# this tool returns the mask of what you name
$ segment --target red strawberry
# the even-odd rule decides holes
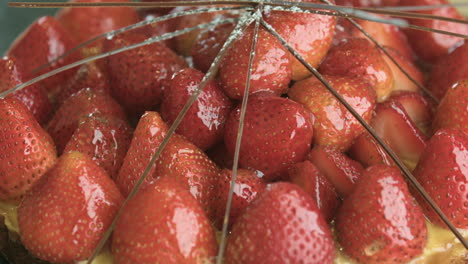
[[[35,71],[37,68],[46,64],[57,58],[73,48],[77,45],[72,35],[65,30],[59,22],[52,17],[47,16],[38,19],[31,25],[25,31],[11,46],[7,53],[8,56],[16,58],[18,66],[28,74],[27,78],[31,77],[35,77],[76,61],[81,58],[81,54],[77,52],[72,53],[49,66],[44,68],[39,71]],[[75,73],[76,69],[71,69],[67,71],[41,81],[41,83],[52,97],[58,93],[61,84]]]
[[[429,141],[427,147],[424,151],[414,173],[415,176],[427,192],[434,200],[451,222],[458,228],[464,229],[468,228],[468,134],[459,129],[448,128],[439,130]],[[416,196],[423,207],[425,214],[434,222],[440,225],[445,226],[441,219],[435,213],[431,208],[420,196]]]
[[[348,152],[351,158],[355,160],[360,162],[364,167],[368,167],[374,165],[382,164],[386,165],[390,165],[394,164],[392,159],[369,133],[365,132],[358,137],[350,148]],[[389,145],[387,140],[383,139],[386,144]]]
[[[330,147],[315,146],[309,154],[308,159],[317,167],[319,171],[325,175],[328,180],[332,183],[340,197],[347,197],[354,187],[354,183],[360,178],[363,170],[361,164],[351,159],[344,154]]]
[[[80,122],[84,120],[89,115],[98,112],[103,115],[108,115],[125,120],[126,120],[125,114],[121,106],[108,95],[101,93],[92,91],[91,89],[87,88],[88,89],[83,89],[66,100],[53,116],[47,126],[47,130],[54,140],[59,154],[63,152],[66,144],[69,140],[78,126]]]
[[[438,106],[432,125],[433,130],[434,132],[442,128],[455,128],[463,130],[466,133],[468,133],[468,79],[461,80],[461,81],[453,87],[449,89]]]
[[[57,263],[69,263],[87,259],[91,256],[95,248],[112,221],[123,199],[116,186],[101,167],[97,165],[88,157],[78,152],[71,152],[62,156],[55,167],[49,171],[45,177],[35,186],[22,202],[18,210],[18,218],[21,240],[30,252],[41,259]]]
[[[240,263],[246,264],[263,263],[278,264],[287,263],[313,263],[322,264],[333,263],[334,255],[334,245],[330,230],[321,213],[310,196],[298,186],[290,183],[274,183],[267,186],[266,190],[260,194],[258,198],[250,204],[234,225],[227,245],[225,263],[229,264]]]
[[[111,85],[112,94],[128,111],[134,114],[140,113],[146,110],[150,110],[159,104],[162,98],[163,91],[166,89],[173,74],[185,66],[185,62],[172,51],[161,43],[155,43],[111,56],[107,58],[107,68]],[[105,41],[104,46],[105,52],[147,40],[147,36],[141,33],[133,33],[128,33],[115,36],[112,40]]]
[[[345,253],[360,263],[377,263],[381,264],[392,263],[405,263],[422,253],[427,239],[427,231],[424,216],[420,208],[410,194],[407,186],[399,171],[393,167],[380,165],[368,168],[357,183],[353,191],[344,201],[337,214],[336,225],[339,242],[343,248]]]
[[[292,76],[292,66],[289,52],[283,47],[279,41],[264,29],[260,27],[259,32],[257,46],[255,52],[255,56],[252,67],[251,84],[249,92],[251,94],[261,91],[270,91],[276,95],[280,95],[286,92]],[[220,66],[219,72],[220,82],[225,93],[232,99],[241,99],[245,91],[245,86],[247,75],[248,65],[253,38],[253,27],[249,27],[239,39],[232,45]]]
[[[463,79],[468,79],[468,66],[466,62],[466,58],[468,58],[468,43],[466,40],[463,44],[455,49],[447,55],[444,56],[435,64],[430,73],[430,77],[428,83],[428,88],[434,95],[440,99],[442,99],[446,92],[458,82]]]
[[[240,150],[239,165],[243,168],[247,168],[255,170],[259,170],[265,174],[265,180],[270,181],[286,174],[288,167],[305,159],[306,156],[310,149],[313,135],[313,116],[301,105],[289,99],[274,96],[270,93],[260,93],[251,97],[248,103],[242,140]],[[225,139],[225,143],[229,154],[233,156],[240,117],[240,107],[232,111],[226,124]]]
[[[224,168],[231,169],[233,166],[233,157],[229,154],[223,141],[208,150],[206,152],[210,159],[216,163],[219,167]]]
[[[0,199],[4,200],[17,198],[22,195],[32,187],[55,162],[57,157],[53,141],[44,129],[43,130],[35,118],[21,102],[14,98],[0,99],[0,141]]]
[[[47,121],[52,110],[52,106],[48,98],[46,93],[41,84],[36,84],[24,88],[16,92],[12,95],[20,101],[24,103],[40,124],[44,124]],[[17,66],[16,59],[5,57],[0,60],[0,91],[5,91],[23,83],[30,79],[24,77],[28,75]]]
[[[244,169],[238,169],[235,184],[233,190],[233,197],[230,211],[229,224],[230,228],[234,224],[239,216],[244,212],[246,207],[264,190],[266,185],[261,178],[261,175],[257,175],[257,173],[253,171]],[[224,169],[220,174],[217,183],[217,195],[218,197],[215,202],[216,211],[215,218],[215,225],[220,229],[222,229],[229,191],[230,189],[232,177],[232,171],[228,169]]]
[[[79,124],[79,125],[65,147],[64,153],[71,151],[77,151],[86,154],[90,157],[108,173],[111,178],[115,178],[121,166],[131,140],[131,129],[126,121],[110,116],[106,117],[98,114],[93,114]]]
[[[459,43],[463,41],[463,39],[455,36],[444,35],[434,32],[430,32],[411,29],[405,30],[405,32],[415,52],[424,60],[433,63],[437,61],[441,57],[447,54],[450,49]],[[426,19],[410,18],[408,20],[412,25],[436,29],[467,35],[468,33],[468,26],[465,24],[439,20],[433,19]],[[444,7],[440,8],[421,11],[416,11],[419,13],[446,17],[449,18],[464,19],[463,15],[460,14],[455,7]],[[434,5],[448,5],[448,0],[406,0],[401,2],[402,5],[409,6]]]
[[[293,100],[302,104],[314,114],[316,120],[314,127],[315,144],[333,146],[343,151],[349,148],[355,138],[363,132],[364,128],[352,115],[325,87],[317,78],[312,77],[296,83],[295,83],[288,92],[288,96]],[[345,77],[329,76],[323,76],[359,114],[368,123],[371,119],[376,99],[375,92],[369,84],[361,79]]]
[[[360,38],[352,38],[341,42],[337,45],[331,48],[320,67],[320,73],[328,75],[345,76],[362,78],[370,83],[376,91],[378,103],[384,101],[390,94],[393,88],[393,76],[391,70],[383,58],[381,53],[377,48],[370,44],[368,40]]]
[[[330,221],[334,216],[335,211],[339,205],[340,201],[334,187],[330,182],[317,168],[312,162],[306,160],[306,161],[294,164],[289,171],[289,177],[292,182],[298,185],[306,191],[315,201],[318,208],[319,208],[326,220]]]
[[[287,12],[279,11],[264,14],[265,20],[272,25],[281,36],[309,63],[314,67],[317,67],[330,48],[335,29],[336,17],[332,16],[326,16],[315,14],[296,13],[293,15]],[[290,54],[292,63],[292,80],[300,80],[312,75],[301,63]],[[314,0],[295,0],[298,2],[306,2],[319,3],[322,1]]]
[[[146,112],[141,118],[134,132],[130,145],[123,161],[123,163],[115,180],[117,185],[124,196],[127,197],[137,181],[142,175],[146,167],[167,133],[168,127],[157,112]],[[148,183],[152,181],[154,177],[155,166],[154,165],[149,174],[151,176],[146,178]]]
[[[211,263],[216,255],[217,247],[214,231],[201,207],[185,188],[172,179],[167,177],[158,180],[140,191],[126,206],[116,226],[112,240],[112,252],[116,263],[124,264],[141,263],[163,263],[174,264]]]
[[[430,134],[429,133],[430,127],[433,117],[434,108],[432,104],[425,97],[419,93],[415,92],[402,91],[400,92],[394,92],[389,100],[394,100],[399,102],[415,125],[426,135]]]
[[[82,89],[89,88],[95,91],[102,92],[110,95],[110,86],[109,81],[106,74],[93,62],[84,65],[80,67],[73,77],[63,84],[60,92],[57,96],[57,104],[60,105],[73,94],[78,92]]]
[[[204,151],[223,139],[224,128],[226,120],[232,108],[230,100],[224,94],[215,81],[211,81],[205,87],[187,113],[178,127],[177,132],[185,137]],[[203,78],[204,74],[194,69],[186,68],[177,73],[170,83],[165,95],[161,108],[161,115],[169,124],[173,123],[184,106],[192,94],[197,88]]]

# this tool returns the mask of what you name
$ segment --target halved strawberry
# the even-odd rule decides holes
[[[459,129],[448,128],[439,130],[429,141],[427,146],[422,155],[414,174],[423,187],[441,209],[448,218],[457,228],[468,229],[468,134]],[[434,222],[442,226],[446,226],[421,196],[417,195],[426,215]]]
[[[298,163],[292,166],[289,171],[289,177],[292,183],[295,183],[305,190],[315,201],[318,207],[327,221],[330,221],[334,216],[335,211],[340,203],[340,201],[333,185],[317,168],[311,161],[307,160],[306,161]]]
[[[434,132],[442,128],[455,128],[460,129],[467,133],[468,133],[468,78],[464,80],[460,80],[460,82],[449,89],[438,106],[434,118],[432,125],[432,128]]]
[[[41,259],[57,263],[69,263],[87,259],[91,256],[95,248],[112,221],[123,199],[114,183],[104,171],[87,156],[78,152],[70,152],[62,156],[55,167],[51,169],[23,200],[18,210],[18,218],[21,240],[30,252]]]
[[[129,201],[117,223],[113,236],[111,249],[116,263],[124,264],[143,263],[166,263],[170,264],[191,263],[212,263],[217,251],[217,245],[214,231],[201,207],[188,191],[173,179],[167,177],[158,180],[142,189],[134,198]]]
[[[365,132],[356,138],[355,142],[353,144],[350,148],[348,152],[351,158],[355,160],[360,162],[366,168],[370,166],[379,164],[390,165],[394,164],[392,159],[369,133]],[[388,141],[384,138],[382,140],[388,145]]]
[[[416,92],[420,91],[419,86],[409,79],[387,55],[383,55],[383,58],[391,70],[394,78],[394,83],[393,87],[392,92],[399,91],[409,91]],[[396,50],[389,47],[385,47],[386,50],[393,59],[416,81],[421,85],[425,85],[426,82],[423,74],[419,68],[409,59],[405,57],[400,53]]]
[[[427,240],[427,231],[424,216],[421,209],[413,199],[403,178],[398,169],[378,164],[367,169],[357,183],[353,191],[344,201],[337,215],[336,224],[338,239],[346,254],[360,263],[405,263],[422,253]]]
[[[248,103],[245,117],[243,135],[240,150],[239,163],[240,167],[254,170],[258,170],[265,174],[265,180],[270,181],[286,175],[288,167],[296,163],[304,160],[311,147],[313,132],[313,115],[300,104],[288,99],[275,96],[272,93],[259,93],[251,97]],[[225,142],[229,155],[233,156],[235,149],[238,127],[240,120],[240,106],[231,112],[230,116],[226,124],[225,137]]]
[[[315,146],[309,154],[307,158],[317,167],[319,171],[325,175],[328,180],[332,183],[340,197],[347,197],[354,187],[354,184],[360,177],[364,168],[359,163],[351,159],[341,152],[331,147],[323,146]]]
[[[211,81],[205,87],[187,113],[178,127],[177,132],[185,137],[204,151],[223,139],[225,123],[232,107],[230,100],[223,93],[215,81]],[[202,81],[204,74],[194,69],[187,68],[178,72],[173,78],[165,94],[161,108],[161,115],[169,125],[173,123],[191,95]]]
[[[40,125],[24,104],[14,98],[0,99],[0,141],[0,199],[4,200],[17,198],[26,193],[44,174],[47,170],[53,166],[57,158],[55,147],[52,139]]]
[[[428,135],[430,131],[430,127],[433,117],[434,105],[427,100],[422,94],[416,92],[403,91],[399,92],[394,92],[389,100],[394,100],[399,102],[415,125],[423,132]]]
[[[303,190],[299,186],[289,183],[282,182],[269,184],[264,192],[248,206],[244,214],[240,216],[234,225],[227,246],[225,260],[225,264],[234,264],[241,263],[245,264],[268,263],[301,263],[332,264],[334,257],[334,245],[330,230],[320,211],[315,204],[314,200]]]

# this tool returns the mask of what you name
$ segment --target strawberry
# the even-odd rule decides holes
[[[217,251],[217,245],[214,231],[201,207],[185,188],[181,186],[173,179],[167,178],[158,180],[142,189],[134,198],[129,201],[117,223],[113,236],[111,249],[116,263],[166,263],[171,264],[212,263]]]
[[[322,264],[333,263],[334,255],[334,245],[330,230],[327,224],[312,198],[298,186],[290,183],[281,182],[269,184],[264,192],[248,206],[246,210],[238,219],[234,225],[227,246],[225,260],[225,264],[241,263],[245,264],[262,263],[280,264],[285,263],[318,263]]]
[[[77,151],[86,154],[90,157],[108,173],[111,178],[115,178],[116,175],[121,166],[131,140],[131,129],[126,121],[110,116],[101,116],[99,114],[91,114],[90,116],[80,123],[65,147],[64,153],[71,151]]]
[[[20,101],[25,104],[28,109],[34,116],[41,125],[48,121],[49,116],[52,111],[52,106],[42,85],[38,83],[24,88],[12,94],[12,96],[16,98]],[[27,75],[17,64],[14,58],[4,57],[0,59],[0,91],[5,91],[23,83],[28,81]]]
[[[173,74],[185,66],[185,62],[172,51],[161,43],[155,43],[111,56],[107,58],[107,69],[111,85],[111,91],[113,96],[132,114],[137,114],[153,108],[159,104],[162,98],[163,91],[166,89]],[[129,32],[129,33],[117,35],[113,39],[104,41],[104,51],[109,51],[146,40],[147,36],[140,32]]]
[[[18,221],[20,229],[21,241],[31,253],[41,259],[57,263],[69,263],[87,259],[91,256],[95,248],[112,221],[123,199],[116,186],[104,171],[87,156],[78,152],[71,152],[62,156],[57,163],[31,191],[23,200],[18,210]]]
[[[210,81],[205,87],[187,113],[178,127],[177,132],[184,136],[202,150],[206,150],[218,142],[223,139],[224,128],[226,120],[232,108],[230,100],[226,97],[218,86],[215,81]],[[186,68],[177,73],[173,78],[165,94],[161,108],[161,114],[165,121],[172,124],[194,91],[203,79],[204,74],[194,69]]]
[[[381,164],[390,165],[394,164],[392,159],[369,133],[366,132],[357,137],[355,141],[348,151],[349,156],[353,159],[360,162],[364,167]],[[381,139],[388,145],[389,145],[387,139]]]
[[[230,209],[229,224],[230,228],[236,221],[239,216],[244,212],[246,207],[264,190],[266,185],[258,174],[254,171],[243,169],[238,169],[235,183],[233,189],[232,203]],[[230,189],[232,177],[232,171],[228,169],[223,169],[221,172],[217,181],[217,195],[218,197],[215,201],[216,212],[215,215],[215,225],[220,229],[222,229],[229,191]]]
[[[328,180],[332,183],[340,197],[347,197],[354,187],[354,183],[359,179],[363,171],[363,167],[357,162],[351,159],[343,153],[331,147],[315,146],[307,157]]]
[[[339,205],[340,201],[334,187],[330,182],[317,168],[313,163],[308,160],[303,162],[297,163],[290,168],[289,173],[289,177],[292,183],[299,185],[302,188],[314,199],[317,206],[320,210],[327,221],[331,221],[334,216],[335,211]]]
[[[315,76],[293,84],[288,93],[289,98],[302,104],[314,114],[316,120],[314,127],[315,144],[333,146],[343,151],[347,150],[357,136],[364,132],[364,128],[352,115],[325,87]],[[325,75],[324,77],[358,113],[367,123],[371,120],[376,98],[375,92],[369,84],[361,79],[346,77],[329,76]]]
[[[4,200],[17,198],[26,193],[44,174],[47,170],[53,166],[57,158],[54,143],[46,131],[42,129],[40,125],[24,104],[14,98],[7,98],[0,100],[0,139],[0,147],[1,151],[0,158],[0,199]]]
[[[438,106],[435,115],[432,125],[433,131],[436,131],[442,128],[457,128],[462,130],[466,133],[468,133],[468,79],[461,80],[461,81],[449,89]]]
[[[76,61],[81,58],[80,52],[74,52],[44,68],[38,71],[37,69],[62,55],[76,46],[77,44],[70,33],[68,33],[58,21],[52,17],[46,16],[38,19],[32,24],[16,39],[7,52],[7,56],[16,58],[17,65],[28,74],[25,78],[32,78]],[[71,69],[62,73],[53,76],[40,82],[52,98],[56,95],[60,89],[60,85],[74,74],[77,69]]]
[[[444,35],[434,32],[430,32],[411,29],[405,30],[405,32],[413,49],[419,57],[428,62],[434,63],[440,58],[448,53],[451,48],[464,40],[456,36]],[[409,18],[408,22],[413,25],[452,32],[467,35],[468,33],[468,26],[465,24],[433,19],[427,19]],[[454,6],[425,10],[416,12],[419,13],[458,19],[464,19],[463,15],[460,14]],[[448,5],[448,0],[406,0],[401,2],[402,5],[407,6],[440,5]]]
[[[313,67],[317,67],[330,48],[335,29],[336,17],[332,16],[326,16],[315,14],[296,13],[292,16],[290,13],[281,11],[268,12],[264,15],[264,19],[273,26],[278,33]],[[290,54],[292,63],[292,80],[301,80],[312,74],[301,63]],[[322,1],[314,0],[295,0],[298,2],[304,2],[319,3]]]
[[[285,175],[289,166],[304,160],[311,146],[313,134],[313,115],[309,112],[301,105],[289,99],[274,96],[270,93],[265,92],[257,94],[251,97],[248,103],[244,124],[243,135],[240,150],[239,163],[240,167],[254,170],[258,170],[265,174],[264,179],[270,181]],[[240,117],[240,107],[232,111],[226,124],[225,137],[225,142],[229,155],[233,156],[235,149],[235,145]]]
[[[441,57],[438,61],[433,67],[429,75],[428,88],[437,98],[442,99],[446,92],[452,87],[460,80],[468,78],[468,66],[466,63],[466,59],[468,56],[468,43],[466,40],[463,44],[452,51],[447,55]]]
[[[428,135],[429,130],[433,117],[434,107],[432,103],[421,94],[416,92],[402,91],[398,92],[393,92],[390,100],[395,100],[399,102],[415,125],[426,135]]]
[[[427,239],[427,231],[424,216],[421,209],[410,194],[404,179],[396,168],[383,165],[368,167],[357,183],[353,191],[344,201],[342,206],[337,213],[336,224],[338,239],[346,254],[360,263],[377,263],[381,264],[392,263],[405,263],[423,252]]]
[[[56,112],[50,121],[47,126],[47,130],[54,140],[59,154],[63,152],[65,146],[77,128],[80,122],[84,120],[89,115],[98,112],[103,115],[109,115],[126,121],[126,117],[122,107],[108,95],[99,92],[95,92],[88,88],[79,91],[66,100]]]
[[[251,84],[249,92],[251,94],[261,91],[270,91],[276,95],[280,95],[286,92],[292,76],[292,67],[290,54],[281,44],[278,40],[267,32],[266,29],[260,28],[259,30],[257,46],[255,52],[255,56],[252,67]],[[244,93],[251,47],[252,46],[254,27],[249,27],[239,39],[235,41],[227,53],[222,62],[219,69],[219,74],[221,85],[226,95],[233,99],[241,99]]]
[[[468,228],[468,134],[459,129],[449,128],[439,130],[429,141],[414,172],[415,176],[426,191],[434,200],[451,222],[458,228],[464,229]],[[417,195],[426,215],[434,222],[439,225],[446,226],[435,213],[427,203],[421,197]]]
[[[339,5],[344,5],[358,7],[374,7],[391,6],[395,6],[399,4],[403,0],[336,0],[336,4]]]
[[[327,75],[346,76],[360,78],[362,78],[371,84],[375,90],[377,95],[377,101],[380,102],[384,101],[390,94],[393,88],[393,76],[391,70],[383,58],[379,50],[371,44],[368,40],[360,38],[352,38],[341,42],[337,45],[331,48],[329,52],[320,66],[320,72]]]
[[[216,163],[219,167],[231,169],[233,166],[233,159],[232,155],[230,155],[225,146],[224,142],[222,142],[218,144],[207,150],[206,153],[210,159]]]

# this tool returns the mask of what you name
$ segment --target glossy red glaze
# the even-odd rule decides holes
[[[432,125],[432,131],[435,132],[442,128],[455,128],[463,130],[466,133],[468,133],[468,79],[460,80],[460,82],[456,85],[449,89],[437,108]]]
[[[399,92],[393,93],[389,100],[394,100],[399,102],[415,125],[426,135],[430,135],[430,127],[432,122],[435,109],[434,104],[429,101],[431,99],[428,99],[420,93],[417,92],[401,91]]]
[[[387,165],[393,165],[393,161],[390,157],[371,135],[366,132],[356,138],[354,143],[350,148],[348,152],[351,158],[361,163],[365,167],[382,164]],[[387,140],[383,139],[386,144],[388,144]]]

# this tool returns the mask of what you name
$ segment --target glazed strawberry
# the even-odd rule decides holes
[[[110,116],[102,116],[98,113],[96,114],[91,114],[90,116],[80,123],[65,147],[64,153],[71,151],[77,151],[86,154],[90,157],[108,173],[111,178],[115,178],[121,166],[131,140],[131,135],[132,131],[127,122],[118,118]]]
[[[455,227],[463,229],[468,228],[468,170],[468,135],[461,130],[449,128],[439,130],[430,140],[427,147],[424,151],[420,161],[414,173],[415,176],[422,186],[444,213]],[[429,217],[431,221],[443,226],[446,226],[426,202],[425,203],[421,196],[416,196],[423,207],[425,214]]]
[[[332,183],[340,197],[347,197],[354,187],[354,184],[360,177],[364,168],[359,163],[351,159],[341,152],[331,147],[315,146],[309,154],[307,158],[311,161],[326,178]]]
[[[111,85],[111,91],[113,96],[125,107],[127,111],[133,114],[137,114],[153,108],[161,102],[163,91],[168,87],[171,76],[185,66],[185,62],[172,51],[161,43],[154,43],[111,56],[107,58],[107,69]],[[112,40],[105,41],[104,46],[105,52],[147,40],[147,36],[139,32],[133,33],[128,33],[115,36]]]
[[[54,143],[46,131],[42,129],[40,125],[24,104],[14,98],[7,98],[0,100],[0,139],[0,148],[2,153],[0,155],[0,199],[2,200],[18,198],[30,189],[44,174],[47,170],[53,166],[57,158]]]
[[[381,53],[377,48],[370,44],[368,40],[360,38],[352,38],[341,42],[337,45],[331,48],[329,52],[320,66],[320,72],[327,75],[344,76],[359,78],[362,78],[370,83],[375,90],[377,95],[377,101],[380,102],[384,101],[390,94],[393,88],[393,76],[391,70],[383,58]]]
[[[202,150],[206,150],[218,142],[223,139],[224,128],[226,120],[232,108],[230,100],[224,94],[215,81],[210,81],[205,87],[187,113],[178,127],[176,132],[184,136]],[[173,78],[165,94],[161,108],[161,114],[165,121],[171,124],[175,121],[178,115],[192,94],[201,82],[204,76],[204,74],[194,69],[186,68],[177,73]]]
[[[265,263],[277,264],[286,263],[318,263],[322,264],[333,263],[334,255],[334,245],[330,230],[320,211],[311,197],[297,185],[282,182],[270,184],[247,208],[244,214],[239,217],[232,230],[227,246],[225,260],[226,264],[240,263],[244,264]]]
[[[128,196],[130,192],[138,180],[142,175],[145,169],[164,138],[168,130],[168,127],[157,112],[146,112],[140,119],[138,124],[133,134],[133,137],[118,174],[115,180],[117,185],[124,196]],[[157,176],[153,174],[156,166],[153,166],[146,180],[145,184],[150,182]]]
[[[455,36],[444,35],[434,32],[430,32],[411,29],[405,30],[405,32],[413,49],[419,57],[426,61],[433,63],[448,53],[451,48],[463,41],[463,39]],[[408,22],[413,25],[447,31],[467,35],[468,33],[468,25],[464,24],[438,20],[434,19],[427,19],[409,18]],[[419,13],[440,16],[457,19],[464,19],[463,15],[460,14],[455,7],[443,7],[434,9],[419,11],[416,12]],[[448,5],[448,0],[406,0],[401,2],[402,5],[409,6],[436,5]]]
[[[429,135],[430,128],[433,117],[434,105],[420,93],[414,92],[403,91],[392,93],[390,100],[394,100],[399,102],[415,125],[426,135]]]
[[[457,128],[462,130],[466,133],[468,133],[468,95],[467,97],[468,89],[468,79],[461,80],[455,85],[449,89],[438,106],[435,115],[432,126],[434,132],[442,128]]]
[[[379,164],[390,165],[394,164],[392,159],[369,133],[366,132],[357,137],[355,141],[348,151],[349,156],[353,159],[361,163],[366,168],[370,166]],[[388,145],[389,145],[388,141],[384,137],[382,140]]]
[[[314,124],[314,143],[320,145],[329,145],[344,151],[348,149],[355,138],[364,132],[364,127],[352,115],[326,88],[315,76],[293,84],[288,93],[289,98],[300,103],[313,113],[316,120]],[[357,78],[331,76],[325,75],[324,77],[357,112],[367,123],[371,120],[376,98],[375,92],[367,82]]]
[[[60,23],[52,17],[47,16],[40,18],[27,28],[23,34],[13,43],[7,52],[7,56],[16,58],[18,66],[28,74],[27,78],[32,78],[81,59],[81,53],[75,52],[53,63],[48,67],[37,70],[40,67],[48,63],[62,55],[76,46],[77,44],[72,35],[66,31]],[[53,76],[40,82],[51,96],[55,96],[58,92],[61,84],[73,75],[76,69],[71,69],[67,71]]]
[[[416,203],[410,193],[403,177],[397,168],[381,165],[369,167],[359,180],[351,194],[345,199],[337,215],[336,224],[338,239],[346,254],[360,263],[377,263],[381,264],[390,263],[405,263],[422,253],[427,239],[427,231],[424,216],[421,209]]]
[[[95,7],[91,8],[64,8],[59,11],[56,16],[57,20],[72,34],[79,43],[82,43],[101,34],[127,26],[139,22],[139,17],[137,13],[133,8],[125,7],[114,7],[110,8],[106,7]],[[90,0],[71,0],[70,2],[76,3],[89,2],[130,2],[127,0]],[[88,48],[94,47],[100,49],[102,45],[102,41],[98,41],[87,47]]]
[[[91,256],[95,248],[112,221],[123,199],[116,186],[102,168],[85,155],[78,152],[71,152],[62,156],[57,163],[31,191],[22,202],[18,210],[18,218],[21,240],[30,252],[38,258],[56,263],[69,263],[87,259]]]
[[[124,112],[120,105],[108,95],[94,91],[88,88],[79,91],[66,100],[56,112],[50,121],[47,126],[47,130],[54,140],[59,154],[63,152],[66,144],[69,140],[80,123],[91,114],[96,113],[113,116],[126,121],[126,117]]]
[[[235,184],[233,188],[233,195],[229,219],[229,225],[231,228],[239,216],[244,212],[246,207],[262,192],[264,191],[266,185],[261,178],[262,175],[259,175],[254,171],[243,169],[238,169]],[[228,169],[221,170],[221,172],[217,181],[217,198],[215,201],[216,210],[215,217],[215,224],[218,229],[222,229],[224,219],[228,196],[231,184],[232,176],[232,171]]]
[[[307,14],[298,12],[293,15],[287,12],[281,11],[265,13],[264,18],[306,61],[314,67],[318,66],[330,48],[335,29],[336,19],[334,16],[326,16],[315,14]],[[290,53],[292,64],[292,80],[301,80],[312,74],[303,66],[301,62],[296,59]],[[295,0],[298,2],[304,2],[319,3],[322,1],[314,0]]]
[[[295,183],[305,190],[315,201],[317,206],[320,210],[327,221],[330,221],[334,216],[335,211],[340,203],[340,201],[334,187],[330,182],[317,168],[313,163],[308,160],[298,163],[292,166],[289,171],[289,177],[292,183]]]
[[[109,81],[106,74],[98,67],[96,63],[92,62],[82,65],[78,70],[68,81],[63,84],[61,89],[57,97],[57,104],[60,105],[73,94],[78,92],[82,89],[89,88],[95,91],[102,92],[110,95],[110,86]]]
[[[36,84],[24,88],[12,94],[12,96],[16,98],[20,101],[25,104],[28,109],[34,116],[41,125],[48,121],[50,113],[52,112],[52,106],[48,98],[46,93],[41,84]],[[5,91],[23,83],[29,80],[26,73],[18,66],[14,58],[3,57],[0,61],[0,91]]]
[[[409,168],[414,168],[418,161],[422,152],[426,146],[426,137],[414,123],[406,112],[403,106],[397,100],[390,100],[377,105],[374,118],[372,120],[371,124],[378,136],[384,139],[388,142],[389,146]]]
[[[311,147],[313,132],[313,115],[309,112],[301,105],[289,99],[274,96],[270,93],[264,92],[250,97],[247,108],[244,124],[243,136],[240,149],[239,164],[240,167],[254,170],[258,170],[265,174],[264,179],[270,181],[286,175],[288,167],[296,163],[304,160]],[[232,111],[226,125],[225,138],[225,142],[229,155],[233,156],[235,149],[235,145],[240,118],[240,107]]]
[[[277,39],[271,35],[264,29],[260,27],[259,32],[257,46],[255,52],[255,57],[253,62],[251,79],[250,94],[261,91],[269,91],[277,95],[280,95],[286,92],[292,76],[292,67],[290,55]],[[231,47],[221,64],[219,71],[220,82],[226,95],[233,99],[240,99],[244,96],[248,65],[253,38],[254,27],[249,27],[244,33]]]
[[[167,178],[157,180],[140,191],[127,205],[118,221],[113,235],[111,248],[116,264],[147,263],[189,264],[196,263],[212,263],[217,251],[217,245],[214,231],[201,207],[185,188],[181,186],[173,179]]]
[[[434,66],[431,71],[429,76],[428,87],[429,89],[437,98],[442,99],[446,92],[452,87],[460,80],[468,78],[468,66],[466,63],[466,59],[468,56],[468,43],[466,40],[463,45],[459,46],[447,55],[443,56]]]

